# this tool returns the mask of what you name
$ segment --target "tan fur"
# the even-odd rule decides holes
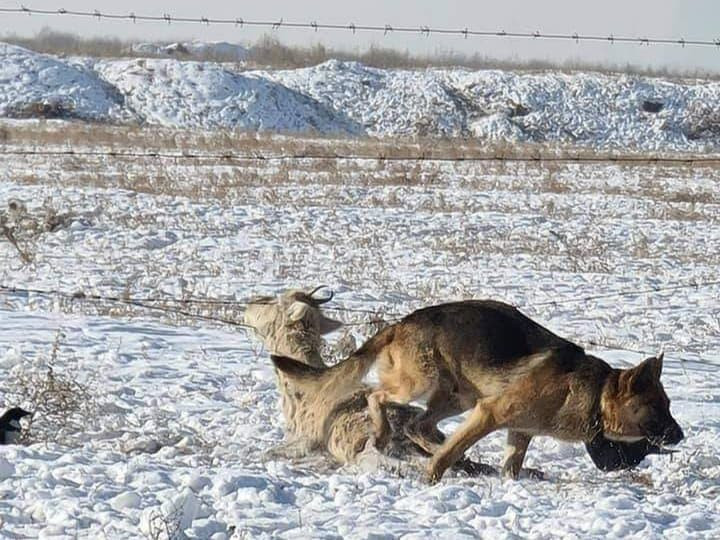
[[[509,432],[504,474],[517,478],[531,436],[547,435],[570,441],[589,441],[601,432],[610,439],[642,437],[672,444],[682,439],[682,431],[669,414],[669,402],[660,382],[662,358],[649,359],[631,370],[613,369],[600,359],[586,355],[581,348],[553,334],[508,305],[490,301],[466,301],[427,308],[414,313],[371,339],[348,360],[330,370],[328,376],[339,388],[361,378],[376,362],[380,382],[378,388],[367,398],[377,441],[386,440],[387,423],[383,418],[383,404],[406,402],[427,397],[427,410],[416,417],[407,427],[408,436],[433,455],[428,470],[429,479],[434,482],[476,441],[495,430],[506,428]],[[439,420],[471,409],[468,419],[441,446],[423,437],[423,433],[435,427]]]

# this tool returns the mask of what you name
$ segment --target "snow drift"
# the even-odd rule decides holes
[[[384,136],[462,137],[489,140],[565,143],[604,148],[691,151],[720,149],[720,83],[698,80],[673,81],[622,74],[480,71],[458,69],[396,70],[371,68],[355,62],[330,61],[314,67],[294,70],[238,72],[223,64],[167,59],[103,60],[56,58],[5,44],[0,47],[0,116],[50,116],[47,105],[56,104],[66,116],[97,121],[130,121],[185,128],[266,130],[281,132]],[[203,49],[195,43],[192,50]]]

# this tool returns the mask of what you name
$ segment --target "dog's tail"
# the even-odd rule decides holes
[[[297,383],[311,384],[317,387],[332,387],[336,389],[353,386],[359,383],[367,374],[374,364],[377,356],[394,338],[394,326],[386,328],[368,340],[356,351],[346,359],[331,367],[317,367],[307,365],[287,357],[271,355],[271,359],[276,368],[286,376]]]

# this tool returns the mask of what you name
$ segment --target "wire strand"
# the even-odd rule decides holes
[[[682,47],[691,46],[720,48],[720,38],[708,39],[687,39],[683,37],[669,37],[625,36],[609,33],[605,35],[593,34],[542,32],[538,30],[530,32],[495,30],[474,30],[467,27],[461,28],[439,28],[422,25],[358,24],[351,22],[346,24],[296,21],[285,21],[282,17],[271,20],[261,20],[245,19],[240,17],[230,18],[207,17],[203,15],[193,16],[176,16],[166,13],[159,15],[128,13],[109,13],[96,10],[91,11],[59,9],[35,9],[22,6],[13,8],[0,8],[0,13],[10,14],[92,18],[99,21],[104,19],[134,24],[138,22],[171,23],[233,26],[238,28],[249,27],[269,28],[274,31],[286,28],[316,31],[323,30],[331,31],[366,32],[381,33],[385,36],[396,33],[416,34],[429,38],[433,35],[456,36],[465,39],[469,37],[503,39],[555,40],[579,42],[597,42],[611,45],[618,44],[633,44],[642,46],[657,45],[674,45]]]
[[[525,156],[487,155],[469,155],[453,156],[428,153],[397,155],[371,154],[307,153],[268,154],[254,153],[242,154],[229,152],[217,153],[177,152],[106,150],[83,150],[65,149],[61,150],[37,149],[19,149],[5,146],[0,152],[0,156],[93,157],[162,159],[185,160],[255,161],[330,160],[359,160],[393,162],[419,161],[428,162],[522,162],[593,163],[622,163],[646,165],[680,164],[690,166],[696,164],[720,164],[720,155],[663,156],[658,154],[613,156],[614,155],[560,155],[538,154]]]
[[[179,298],[167,296],[133,297],[128,297],[113,295],[87,294],[79,291],[72,293],[57,290],[19,287],[0,284],[0,291],[9,294],[34,294],[42,296],[57,296],[73,300],[108,301],[152,309],[166,309],[162,306],[157,306],[153,303],[167,302],[185,305],[225,305],[241,308],[250,305],[267,305],[275,303],[274,299],[264,300],[247,299],[243,300],[224,300],[208,298],[204,299],[194,298]],[[530,303],[525,305],[526,308],[545,306],[556,306],[577,303],[583,303],[601,299],[617,298],[631,296],[639,296],[681,290],[698,289],[715,286],[720,286],[720,280],[709,280],[700,282],[696,281],[680,284],[658,287],[630,290],[572,298]],[[337,306],[323,306],[323,310],[352,313],[360,313],[378,316],[403,317],[401,313],[378,311],[366,309]],[[179,314],[195,317],[192,313],[179,312]],[[366,323],[374,323],[377,319]]]
[[[150,310],[179,315],[194,319],[219,323],[241,328],[247,331],[255,330],[252,326],[227,318],[198,314],[176,308],[148,303],[162,301],[183,304],[201,303],[206,304],[233,304],[239,307],[255,304],[272,304],[272,300],[264,301],[252,300],[243,302],[208,299],[204,300],[167,297],[126,298],[122,297],[79,293],[69,293],[57,290],[15,287],[0,284],[0,294],[36,294],[44,296],[59,296],[75,301],[105,301],[124,304]],[[667,291],[698,288],[720,285],[720,280],[694,282],[669,286],[634,290],[553,301],[528,304],[526,307],[567,304],[616,297],[652,294]],[[342,307],[332,307],[324,306],[323,310],[354,313],[364,313],[377,316],[371,320],[343,322],[343,326],[367,326],[379,323],[394,323],[402,319],[403,314]],[[577,340],[592,346],[631,352],[639,354],[654,355],[651,351],[629,347],[618,343],[610,342],[604,339],[600,341],[581,338]],[[716,363],[701,359],[696,359],[691,362],[717,367]],[[382,318],[389,315],[391,319]]]

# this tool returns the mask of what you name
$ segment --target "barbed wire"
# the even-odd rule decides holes
[[[199,301],[157,297],[137,298],[118,296],[89,294],[79,291],[71,293],[58,290],[16,287],[12,286],[0,285],[0,293],[25,295],[34,294],[47,297],[59,297],[74,301],[98,301],[115,303],[174,314],[196,319],[210,321],[248,329],[253,328],[249,325],[230,319],[199,314],[176,308],[155,304],[161,302],[171,302],[185,304],[202,303]],[[205,304],[210,303],[205,300]]]
[[[184,305],[226,306],[230,307],[241,308],[251,305],[270,305],[276,303],[275,299],[263,300],[250,298],[237,300],[229,300],[206,298],[159,296],[133,297],[122,295],[106,295],[86,293],[82,291],[68,292],[52,289],[29,288],[4,285],[0,284],[0,293],[28,295],[32,294],[49,297],[53,296],[65,298],[74,301],[103,301],[152,308],[158,303],[172,303]],[[323,310],[374,315],[380,314],[399,318],[405,314],[358,308],[323,306]],[[229,322],[222,319],[220,322]]]
[[[576,303],[584,303],[596,300],[634,296],[640,296],[669,291],[693,289],[697,290],[701,288],[720,285],[720,280],[714,280],[701,282],[693,281],[688,283],[665,286],[661,286],[649,288],[592,295],[578,298],[573,298],[561,300],[552,300],[540,302],[534,302],[527,307],[549,306]]]
[[[470,37],[570,41],[577,43],[584,42],[598,42],[610,44],[634,44],[642,46],[659,45],[699,46],[720,48],[720,38],[708,39],[687,39],[683,37],[674,38],[641,36],[637,37],[624,36],[611,33],[605,35],[593,34],[543,32],[539,30],[528,32],[497,30],[474,30],[467,27],[461,28],[439,28],[421,25],[359,24],[352,22],[346,24],[330,23],[323,23],[312,20],[307,22],[285,21],[283,17],[273,20],[263,20],[245,19],[241,17],[231,18],[220,18],[203,16],[175,16],[169,13],[158,15],[137,14],[132,12],[126,14],[101,12],[100,10],[85,11],[60,8],[56,9],[34,9],[22,5],[14,8],[0,8],[0,13],[11,14],[92,18],[98,20],[108,20],[129,22],[134,24],[138,22],[172,23],[233,26],[240,29],[245,27],[268,28],[274,31],[284,28],[317,31],[321,30],[359,32],[370,32],[381,33],[385,36],[396,33],[411,34],[418,34],[427,38],[433,35],[457,36],[466,39]]]
[[[242,308],[251,305],[269,305],[275,303],[274,298],[269,300],[248,298],[237,300],[222,300],[224,299],[160,296],[135,297],[120,295],[106,295],[86,293],[82,291],[68,292],[52,289],[31,288],[12,286],[0,284],[0,293],[29,295],[34,294],[42,296],[54,296],[61,297],[75,301],[106,301],[134,305],[138,307],[155,308],[157,303],[173,303],[183,305],[218,305]],[[576,303],[585,303],[602,299],[617,298],[633,296],[640,296],[680,290],[698,289],[715,286],[720,286],[720,280],[710,280],[708,281],[695,281],[679,284],[621,291],[580,297],[528,303],[523,307],[528,308],[544,306],[557,306]],[[395,317],[404,317],[403,313],[338,306],[323,306],[323,310]],[[193,314],[178,313],[182,315],[194,316]]]
[[[240,328],[246,331],[258,332],[253,326],[228,318],[200,314],[175,307],[158,305],[157,302],[174,303],[184,305],[194,304],[209,305],[231,305],[237,307],[245,307],[256,304],[262,305],[273,304],[274,300],[229,300],[186,298],[178,298],[167,296],[145,297],[132,297],[92,294],[81,292],[68,293],[59,290],[17,287],[0,284],[0,294],[35,294],[48,297],[60,297],[75,301],[104,301],[137,307],[144,309],[182,316],[194,319],[218,323]],[[720,285],[720,280],[693,282],[668,286],[632,290],[545,302],[527,304],[524,308],[550,305],[554,306],[617,297],[637,296],[686,289],[698,289],[705,287]],[[323,306],[322,310],[353,313],[362,313],[375,316],[369,320],[344,322],[344,326],[367,326],[379,323],[392,323],[400,321],[406,314],[344,307]],[[591,346],[624,351],[652,356],[654,352],[610,341],[604,338],[600,340],[577,338],[577,341]],[[717,367],[716,363],[699,358],[691,362]],[[686,360],[680,359],[681,365]]]
[[[215,153],[185,152],[105,150],[45,149],[18,149],[5,147],[0,150],[0,156],[90,157],[129,158],[187,160],[234,161],[353,160],[396,162],[413,161],[442,162],[540,162],[575,163],[606,163],[655,164],[659,165],[668,164],[692,165],[697,164],[720,164],[720,155],[661,156],[656,154],[634,155],[556,155],[548,154],[514,155],[495,154],[489,155],[448,155],[436,154],[432,151],[406,155],[388,154],[347,154],[331,152],[307,152],[276,154],[264,154],[257,152],[244,154],[228,152]]]

